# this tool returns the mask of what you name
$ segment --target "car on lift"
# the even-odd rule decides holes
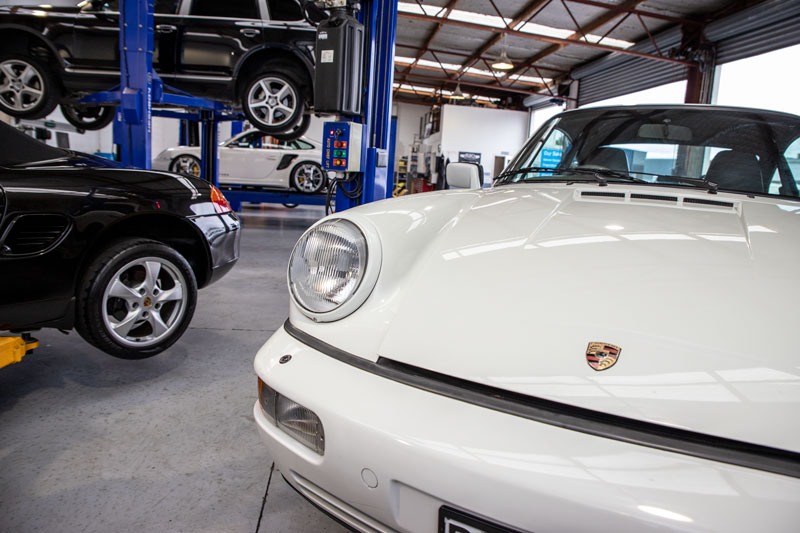
[[[204,181],[164,172],[130,169],[101,158],[48,146],[0,122],[0,247],[0,331],[25,332],[41,328],[76,329],[85,340],[113,356],[130,359],[147,358],[163,351],[179,339],[191,321],[197,301],[197,291],[224,276],[234,266],[239,254],[240,223],[221,192]]]
[[[479,166],[454,162],[446,170],[450,191],[416,194],[357,207],[324,218],[304,233],[293,250],[288,270],[289,318],[259,351],[254,361],[260,391],[253,415],[275,465],[300,495],[358,531],[709,531],[796,530],[800,520],[800,388],[793,289],[800,257],[800,116],[767,111],[709,106],[630,106],[571,110],[553,117],[531,137],[489,189],[479,189]]]
[[[294,131],[294,136],[302,135],[303,118],[313,105],[313,86],[315,29],[304,20],[303,10],[297,0],[156,0],[155,7],[154,69],[166,84],[195,95],[231,103],[243,111],[252,125],[267,133]],[[66,119],[77,128],[88,130],[103,128],[113,120],[115,107],[79,104],[80,97],[119,85],[120,67],[119,38],[119,0],[85,0],[73,7],[42,5],[0,7],[0,32],[4,36],[0,48],[0,110],[16,118],[33,119],[47,116],[59,103]]]
[[[220,144],[218,149],[219,169],[219,183],[224,184],[239,184],[269,189],[292,189],[302,193],[320,193],[328,184],[328,173],[321,168],[321,143],[305,137],[292,140],[281,140],[265,134],[259,130],[248,130],[237,135]],[[153,168],[174,172],[189,176],[200,177],[201,169],[201,147],[178,146],[164,150],[153,159]]]

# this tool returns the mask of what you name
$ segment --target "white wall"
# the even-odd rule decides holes
[[[481,162],[484,168],[484,183],[489,183],[493,177],[495,156],[504,156],[508,160],[522,147],[528,136],[529,112],[449,105],[443,105],[442,126],[442,153],[453,162],[458,161],[458,151],[482,153]]]
[[[401,157],[409,153],[409,148],[413,142],[415,137],[419,132],[420,118],[430,111],[430,106],[405,103],[398,103],[393,106],[393,115],[397,117],[397,133],[395,159],[395,169],[398,168],[397,163]]]

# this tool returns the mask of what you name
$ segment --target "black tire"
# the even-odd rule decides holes
[[[284,203],[283,206],[289,209],[293,209],[298,207],[298,204],[296,204]]]
[[[57,105],[61,94],[52,69],[44,62],[36,58],[18,54],[6,53],[0,53],[0,87],[8,86],[0,92],[0,111],[17,118],[30,119],[42,118],[50,114]],[[33,90],[41,92],[38,96],[34,96]]]
[[[290,132],[302,120],[305,109],[304,95],[300,89],[300,84],[287,72],[279,70],[274,66],[268,66],[251,76],[243,85],[243,89],[240,95],[241,106],[251,125],[263,132],[272,135]],[[268,88],[270,95],[266,94]]]
[[[172,172],[186,176],[200,178],[202,171],[200,159],[190,154],[182,154],[175,157],[170,163],[169,170]]]
[[[277,133],[270,135],[274,138],[283,141],[290,141],[300,137],[306,133],[310,125],[310,114],[305,114],[303,117],[292,130],[282,133]]]
[[[102,129],[110,124],[114,119],[116,111],[115,107],[109,106],[83,105],[74,105],[61,103],[60,109],[65,118],[70,124],[79,129],[93,131]]]
[[[292,169],[290,176],[290,187],[302,193],[309,194],[314,194],[323,190],[327,185],[327,174],[318,163],[311,161],[300,161]]]
[[[75,328],[85,340],[114,357],[125,359],[141,359],[153,356],[167,349],[179,339],[191,321],[197,301],[197,283],[194,273],[185,258],[172,248],[162,243],[147,239],[130,238],[114,242],[92,260],[84,275],[77,294]]]

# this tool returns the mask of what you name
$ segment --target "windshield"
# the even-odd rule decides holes
[[[592,179],[595,173],[607,180],[624,179],[646,184],[698,187],[758,194],[797,197],[800,172],[800,117],[757,110],[723,108],[664,106],[660,107],[600,108],[572,111],[554,117],[532,137],[497,180],[496,185],[526,181],[545,181],[557,179]]]

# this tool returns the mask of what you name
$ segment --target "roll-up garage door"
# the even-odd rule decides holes
[[[800,43],[800,3],[796,0],[768,0],[762,3],[710,24],[706,27],[705,34],[709,41],[715,43],[717,51],[717,65],[757,55]],[[572,72],[572,78],[580,80],[578,101],[580,106],[686,79],[689,70],[681,65],[614,54],[579,68]],[[667,50],[679,46],[681,37],[679,28],[673,28],[655,36],[661,50]],[[648,40],[637,44],[630,49],[648,53],[655,53],[655,48]]]

